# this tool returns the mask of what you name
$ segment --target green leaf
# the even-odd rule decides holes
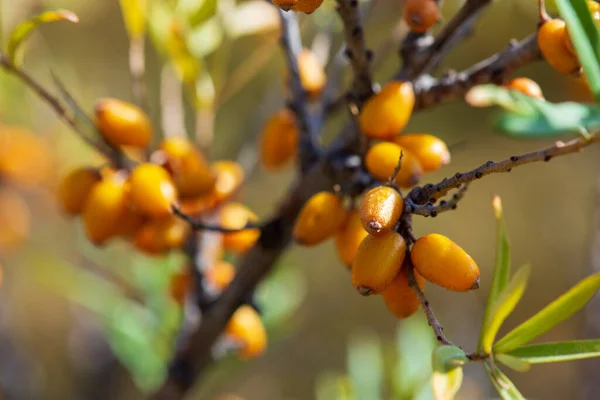
[[[177,14],[185,17],[190,25],[195,26],[200,24],[215,15],[217,11],[218,0],[179,0],[176,9]]]
[[[524,396],[520,393],[513,383],[503,372],[494,365],[490,365],[488,361],[484,361],[484,365],[487,373],[491,381],[502,399],[507,400],[525,400]]]
[[[68,10],[62,9],[54,9],[45,11],[17,25],[11,33],[6,48],[6,55],[13,63],[18,64],[20,63],[20,57],[19,50],[29,35],[38,27],[43,24],[59,21],[69,21],[77,24],[79,20],[76,14]]]
[[[589,276],[584,279],[532,317],[514,329],[496,343],[493,347],[494,353],[507,353],[527,343],[541,335],[556,325],[565,320],[585,306],[589,300],[593,297],[600,287],[600,273]]]
[[[218,18],[214,17],[200,24],[190,31],[187,37],[187,44],[191,55],[197,58],[201,58],[205,57],[218,49],[222,42],[224,36],[223,33],[223,28]]]
[[[497,354],[493,356],[495,360],[518,372],[528,372],[531,366],[530,363],[517,357],[511,355],[505,354]]]
[[[492,203],[495,217],[497,221],[497,236],[496,261],[490,290],[481,329],[478,345],[478,351],[483,351],[483,341],[492,308],[500,294],[502,293],[508,284],[510,278],[511,260],[510,246],[503,216],[503,210],[501,200],[499,196],[494,196]]]
[[[459,367],[446,372],[433,372],[431,379],[431,384],[435,400],[453,400],[462,385],[463,375],[463,369]]]
[[[531,269],[527,264],[517,271],[506,288],[501,294],[492,306],[484,331],[482,343],[482,350],[488,354],[491,352],[493,343],[499,330],[503,323],[517,305],[523,294],[526,288]]]
[[[148,0],[119,0],[126,28],[130,38],[139,38],[145,36],[148,14]]]
[[[456,346],[443,345],[437,347],[432,354],[432,366],[434,371],[442,373],[446,373],[458,367],[463,365],[469,361],[464,351]]]
[[[368,398],[374,400],[382,398],[383,376],[384,373],[383,368],[382,351],[379,339],[374,332],[365,331],[354,335],[350,338],[347,357],[348,357],[347,363],[348,373],[353,385],[355,398],[360,399],[364,399]]]
[[[586,340],[546,343],[529,345],[516,348],[508,354],[519,358],[532,364],[557,362],[584,359],[587,358],[600,357],[600,340],[596,339]]]
[[[560,14],[567,24],[569,34],[576,50],[578,58],[582,65],[591,89],[597,101],[600,101],[600,34],[592,17],[585,0],[555,0]]]

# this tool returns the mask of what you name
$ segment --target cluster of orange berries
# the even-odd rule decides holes
[[[322,4],[323,0],[273,0],[274,4],[285,11],[293,10],[294,11],[299,11],[307,14],[311,14],[313,12]]]

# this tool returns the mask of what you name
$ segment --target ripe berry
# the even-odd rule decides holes
[[[266,348],[267,342],[267,336],[265,328],[258,313],[251,307],[247,305],[242,305],[234,312],[225,329],[225,333],[241,343],[242,347],[239,354],[243,358],[250,358],[258,356],[262,354]]]
[[[360,115],[360,126],[363,133],[369,137],[377,139],[390,140],[394,138],[406,125],[412,113],[414,107],[415,99],[413,88],[410,82],[395,81],[386,84],[380,92],[369,99],[365,104]]]
[[[202,154],[194,146],[189,140],[179,137],[174,137],[163,140],[160,147],[166,157],[166,166],[171,174],[178,193],[182,197],[196,197],[208,193],[213,189],[216,178],[209,165]]]
[[[350,268],[354,259],[359,246],[363,240],[368,234],[363,228],[360,217],[360,212],[354,208],[353,210],[349,212],[345,222],[341,229],[336,233],[335,240],[335,246],[339,258],[346,266]]]
[[[394,189],[388,186],[379,186],[366,193],[361,202],[360,209],[361,222],[365,230],[372,235],[382,235],[392,230],[394,226],[398,221],[403,210],[404,203],[401,195]]]
[[[426,279],[435,284],[454,291],[467,291],[479,288],[479,280],[480,272],[478,267],[474,260],[461,248],[455,243],[445,236],[438,234],[428,234],[418,239],[413,246],[411,253],[411,259],[415,269]]]
[[[401,168],[395,180],[400,187],[407,188],[417,184],[423,176],[423,169],[417,157],[411,152],[394,143],[386,142],[382,142],[376,144],[370,148],[365,157],[365,163],[367,171],[376,179],[383,181],[389,180],[393,173],[398,163],[401,154],[403,154]]]
[[[241,203],[233,202],[224,205],[219,212],[220,225],[224,228],[231,229],[239,229],[244,227],[250,222],[258,222],[258,217],[250,209]],[[252,247],[260,235],[260,230],[256,228],[230,233],[223,233],[223,245],[225,250],[237,253],[244,253]]]
[[[352,266],[352,281],[354,286],[362,296],[381,293],[394,279],[398,273],[404,260],[406,252],[406,241],[396,232],[392,231],[379,236],[368,235],[362,242],[357,251]]]
[[[313,12],[322,4],[323,0],[298,0],[293,8],[293,10],[303,12],[307,14],[311,14]]]
[[[273,115],[267,122],[262,130],[260,148],[260,160],[263,166],[269,170],[277,170],[283,166],[296,155],[298,142],[298,134],[295,117],[294,113],[286,108]]]
[[[135,208],[144,214],[150,217],[157,218],[170,214],[173,204],[176,200],[177,196],[177,191],[167,171],[160,166],[149,163],[142,163],[135,167],[131,173],[129,179],[131,194],[131,201]]]
[[[423,33],[432,27],[439,20],[440,16],[438,6],[434,0],[407,0],[404,7],[403,14],[403,19],[412,30],[419,33]]]
[[[295,6],[298,1],[299,0],[273,0],[273,3],[277,6],[285,11],[289,11],[290,10]]]
[[[127,210],[128,191],[124,177],[118,174],[112,176],[102,180],[93,187],[88,197],[82,212],[82,218],[86,234],[89,240],[96,245],[101,245],[110,238],[117,234],[121,222]]]
[[[417,134],[402,134],[397,137],[394,142],[415,155],[423,169],[424,173],[434,171],[449,163],[451,159],[449,149],[444,141],[430,134]]]
[[[339,197],[330,192],[324,191],[314,195],[305,203],[298,216],[295,222],[293,233],[294,239],[300,244],[307,246],[313,246],[322,242],[332,236],[339,231],[345,220],[346,216],[346,211]]]
[[[546,61],[557,71],[563,74],[577,74],[581,68],[577,57],[569,51],[565,42],[566,32],[566,27],[565,22],[559,19],[551,19],[543,24],[539,29],[537,38],[539,47]]]
[[[20,244],[29,236],[31,223],[31,216],[29,208],[22,197],[17,191],[5,187],[0,189],[0,252],[5,252],[16,247]]]
[[[8,180],[13,184],[20,186],[38,186],[48,182],[50,175],[53,170],[53,160],[49,149],[46,143],[40,137],[25,129],[17,126],[0,126],[0,176],[4,179]]]
[[[403,267],[393,281],[386,288],[382,294],[383,299],[389,311],[398,318],[402,319],[410,316],[416,312],[420,305],[419,299],[412,287],[410,287],[406,269]],[[425,283],[425,279],[416,271],[414,271],[415,279],[419,287],[423,290]]]
[[[236,271],[234,265],[226,261],[222,260],[218,260],[207,271],[205,276],[207,281],[219,291],[223,290],[228,286],[235,276]]]
[[[136,210],[132,206],[128,200],[126,209],[123,215],[120,220],[117,230],[116,235],[124,238],[129,239],[133,238],[148,220],[148,218]],[[130,193],[129,188],[127,188],[128,194]]]
[[[191,269],[186,266],[186,267],[172,275],[170,279],[169,287],[169,291],[171,298],[181,305],[184,301],[187,294],[192,288],[193,278]]]
[[[226,160],[222,161],[212,162],[211,167],[216,175],[217,178],[212,195],[217,203],[227,200],[237,192],[244,182],[245,176],[245,172],[241,165],[234,161],[229,161]]]
[[[593,19],[598,27],[600,24],[600,4],[595,1],[586,1],[587,4]],[[570,53],[577,56],[576,50],[572,42],[568,28],[566,28],[564,38],[565,44]]]
[[[153,219],[146,222],[139,228],[134,238],[134,245],[140,250],[152,255],[162,254],[171,249],[181,248],[184,244],[190,233],[190,228],[188,223],[173,215],[169,215],[158,219]]]
[[[507,88],[518,91],[526,95],[531,97],[536,98],[543,100],[544,98],[542,91],[539,85],[534,81],[528,78],[523,77],[519,77],[513,79],[504,85],[507,87]]]
[[[126,145],[141,148],[146,147],[151,141],[153,134],[151,123],[146,113],[135,105],[116,99],[110,98],[99,100],[96,105],[95,112],[95,123],[98,130],[107,142],[115,146]]]
[[[95,168],[81,167],[72,171],[62,179],[58,188],[58,200],[63,210],[70,215],[77,215],[81,213],[93,186],[101,180],[101,175]]]
[[[327,79],[323,66],[314,54],[309,49],[303,49],[298,55],[297,61],[300,78],[303,87],[312,99],[319,96],[325,87]],[[299,2],[296,7],[299,7],[301,2]]]

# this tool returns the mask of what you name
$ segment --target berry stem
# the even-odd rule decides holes
[[[539,20],[538,27],[547,22],[550,18],[546,11],[545,5],[545,1],[543,0],[538,0],[537,2],[538,6],[538,10]]]

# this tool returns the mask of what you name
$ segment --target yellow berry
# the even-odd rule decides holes
[[[370,148],[365,157],[365,165],[368,172],[376,179],[383,181],[388,181],[392,175],[398,163],[401,154],[403,154],[401,168],[395,180],[400,187],[407,188],[412,186],[418,183],[422,177],[424,172],[419,160],[413,153],[394,143],[388,142],[382,142],[376,144]]]
[[[265,351],[267,344],[267,336],[265,328],[258,313],[251,307],[247,305],[242,305],[234,312],[225,329],[225,333],[241,343],[240,356],[243,358],[250,358],[259,356]]]
[[[360,209],[361,222],[365,230],[372,235],[382,235],[392,230],[394,226],[398,221],[402,213],[404,204],[402,197],[396,190],[388,186],[379,186],[366,193],[361,202]]]
[[[313,246],[318,244],[329,238],[339,231],[345,220],[346,215],[346,211],[339,197],[330,192],[324,191],[314,195],[305,203],[296,220],[293,230],[294,239],[300,244],[307,246]]]
[[[398,318],[402,319],[410,316],[418,310],[420,303],[418,298],[413,288],[409,284],[406,268],[403,267],[393,281],[386,288],[382,294],[383,299],[389,311]],[[426,280],[416,271],[414,271],[415,279],[422,291]]]
[[[311,14],[313,12],[322,4],[323,0],[297,0],[294,5],[293,10],[303,12],[307,14]]]
[[[336,233],[335,240],[335,245],[338,257],[346,266],[350,268],[354,259],[359,246],[363,240],[368,234],[364,229],[361,222],[360,212],[355,209],[349,212],[344,224],[340,230]]]
[[[282,167],[296,155],[298,143],[298,135],[294,113],[286,108],[273,115],[267,122],[262,130],[260,148],[260,160],[263,166],[269,170],[276,170]]]
[[[415,99],[413,88],[410,82],[393,81],[385,85],[379,93],[371,97],[365,104],[359,116],[361,130],[367,136],[374,139],[391,140],[404,129],[410,118],[414,107]]]
[[[131,201],[135,208],[144,214],[154,218],[159,218],[171,213],[172,207],[177,198],[177,191],[167,171],[159,165],[148,163],[142,163],[135,167],[131,173],[129,180],[131,191]]]
[[[505,84],[505,88],[506,87],[512,90],[518,91],[526,95],[531,97],[536,98],[543,100],[544,98],[542,91],[540,87],[536,82],[531,79],[523,77],[519,77],[513,79]]]
[[[420,33],[426,32],[429,29],[439,20],[440,16],[438,6],[434,0],[407,0],[403,10],[403,18],[407,25],[414,31]]]
[[[4,179],[9,181],[13,184],[20,186],[37,186],[42,185],[48,182],[53,170],[53,161],[51,153],[46,142],[38,136],[23,128],[15,126],[0,126],[0,175]]]
[[[258,217],[250,209],[241,203],[232,202],[224,205],[219,212],[220,224],[223,228],[232,229],[239,229],[244,227],[250,222],[258,222]],[[256,228],[252,228],[230,233],[223,233],[223,245],[225,250],[237,253],[244,253],[252,247],[258,239],[260,235],[260,230]]]
[[[218,291],[224,290],[228,286],[235,276],[236,271],[234,265],[226,261],[222,260],[217,260],[206,272],[206,280],[212,284]]]
[[[415,269],[426,279],[435,284],[454,291],[467,291],[479,288],[479,282],[480,272],[478,267],[474,260],[460,247],[448,238],[439,234],[428,234],[418,239],[413,246],[411,253],[411,259]]]
[[[539,28],[537,40],[540,49],[547,62],[558,72],[564,74],[576,74],[580,69],[580,65],[577,57],[568,50],[566,43],[566,27],[565,22],[559,19],[553,19],[546,22]]]
[[[82,167],[72,171],[61,180],[58,190],[58,197],[60,205],[65,212],[71,215],[79,215],[82,211],[89,195],[92,189],[101,179],[100,173],[95,168]]]
[[[116,174],[108,178],[102,180],[93,187],[84,206],[82,213],[82,218],[86,234],[89,240],[96,245],[101,245],[118,233],[119,226],[127,210],[128,191],[124,178],[118,174]]]
[[[98,130],[107,142],[115,146],[126,145],[141,148],[145,147],[150,143],[153,134],[151,122],[145,112],[135,105],[116,99],[110,98],[99,100],[96,105],[95,112],[95,122]]]
[[[451,159],[449,150],[445,142],[435,136],[428,134],[421,134],[417,133],[413,134],[401,134],[393,141],[417,157],[424,172],[429,172],[434,171],[449,163]]]
[[[222,161],[216,161],[211,164],[211,167],[217,176],[212,195],[217,203],[230,199],[240,188],[244,182],[245,176],[244,170],[240,164],[234,161],[229,161],[226,160]]]

